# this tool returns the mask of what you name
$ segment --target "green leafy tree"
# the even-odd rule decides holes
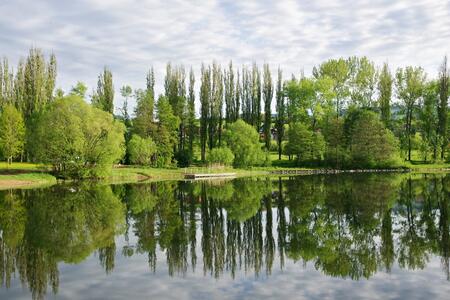
[[[395,165],[397,164],[398,144],[397,140],[390,130],[386,129],[384,124],[374,112],[363,110],[357,110],[347,117],[345,125],[349,133],[348,140],[348,144],[351,157],[352,165],[359,167],[383,167]]]
[[[259,135],[253,127],[241,120],[239,120],[229,126],[226,132],[226,141],[228,146],[232,151],[235,157],[234,162],[234,166],[239,167],[246,167],[262,165],[266,162],[266,158],[265,154],[262,150],[259,141]]]
[[[0,108],[8,104],[15,104],[16,102],[14,96],[14,76],[12,70],[10,70],[8,59],[5,56],[0,63]]]
[[[95,107],[112,114],[114,113],[114,96],[113,77],[111,71],[105,67],[102,73],[98,76],[97,91],[92,96],[92,103]]]
[[[210,114],[211,90],[211,67],[205,67],[202,63],[201,74],[200,101],[200,138],[201,156],[201,160],[204,161],[206,160],[206,151],[208,136],[208,130]]]
[[[178,141],[177,136],[177,130],[179,127],[180,119],[174,115],[171,104],[167,98],[161,95],[157,103],[157,114],[158,122],[154,138],[158,148],[157,153],[157,158],[156,162],[157,166],[165,167],[171,165],[174,154],[174,149]]]
[[[431,81],[426,83],[424,89],[422,109],[419,112],[419,127],[422,139],[420,146],[422,157],[426,160],[432,154],[433,159],[438,159],[438,151],[440,150],[439,139],[439,134],[437,129],[439,125],[438,113],[439,91],[439,83],[436,81]]]
[[[378,77],[378,73],[375,67],[374,63],[364,56],[365,57],[351,57],[349,60],[350,67],[356,71],[352,71],[352,78],[350,79],[351,93],[350,91],[351,96],[352,104],[358,107],[369,108],[373,108],[374,104],[373,102],[373,98],[377,85]]]
[[[71,95],[75,95],[80,97],[84,99],[85,99],[87,90],[87,87],[84,82],[78,81],[74,87],[73,85],[69,94]]]
[[[438,115],[439,121],[438,128],[438,132],[440,136],[441,140],[441,159],[444,160],[445,156],[446,149],[449,143],[448,134],[448,100],[450,95],[449,90],[450,83],[449,78],[450,74],[447,65],[447,57],[445,57],[440,69],[439,76],[439,94]]]
[[[285,147],[285,152],[289,155],[296,155],[298,163],[308,163],[322,160],[324,155],[325,147],[325,141],[322,135],[318,132],[314,132],[310,130],[307,126],[299,122],[290,124],[288,132],[288,142]]]
[[[224,166],[229,166],[233,164],[234,157],[233,153],[230,148],[226,147],[218,147],[220,148],[215,148],[213,149],[208,153],[207,160],[209,164],[216,164]]]
[[[277,137],[278,154],[279,160],[281,160],[282,148],[282,143],[284,136],[284,128],[286,120],[285,119],[286,112],[285,103],[285,99],[283,89],[282,74],[282,70],[278,67],[277,85],[276,90],[276,108],[277,116],[275,122]]]
[[[168,63],[166,67],[166,74],[164,84],[165,91],[165,95],[169,102],[172,107],[173,114],[179,118],[180,122],[179,121],[178,136],[179,140],[178,145],[178,150],[184,149],[186,136],[185,131],[187,119],[187,107],[186,90],[185,79],[186,75],[184,65],[172,67],[171,63]]]
[[[264,112],[264,139],[266,148],[268,151],[270,147],[271,135],[271,127],[272,123],[271,106],[273,95],[273,84],[270,70],[268,64],[265,64],[263,74],[263,90]]]
[[[150,165],[153,157],[157,150],[157,147],[153,140],[150,137],[146,138],[142,138],[138,135],[134,134],[131,138],[128,144],[128,150],[130,157],[130,161],[132,164],[145,165]]]
[[[338,59],[331,59],[323,63],[318,67],[313,67],[313,74],[315,78],[331,78],[334,84],[333,86],[335,111],[337,119],[341,115],[343,106],[350,95],[350,82],[354,68],[352,68],[348,59],[340,58]]]
[[[378,87],[379,98],[378,103],[381,115],[381,120],[383,121],[387,128],[390,128],[391,122],[391,104],[392,90],[393,80],[392,75],[387,64],[388,63],[384,63],[381,71],[379,76]]]
[[[12,163],[13,158],[21,154],[24,146],[25,131],[25,127],[23,119],[21,113],[11,104],[6,104],[3,109],[0,115],[0,148],[1,152],[6,159],[9,164]]]
[[[423,95],[423,91],[425,83],[425,79],[426,75],[421,67],[413,67],[409,66],[404,69],[399,68],[396,73],[396,81],[397,97],[401,100],[404,107],[405,129],[405,137],[407,141],[407,160],[411,161],[411,137],[413,134],[413,121],[415,110],[419,100]]]
[[[112,115],[90,106],[77,96],[69,96],[57,100],[53,103],[39,116],[34,125],[31,143],[35,160],[52,165],[55,172],[66,177],[102,177],[111,171],[112,164],[122,158],[124,154],[124,127],[122,123],[113,119]]]
[[[197,129],[196,121],[195,104],[195,90],[194,92],[195,84],[195,77],[193,69],[191,67],[189,75],[189,81],[188,104],[188,114],[187,118],[188,128],[188,143],[189,147],[188,149],[192,154],[193,150],[193,147]]]

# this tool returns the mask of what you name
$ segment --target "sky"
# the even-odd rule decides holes
[[[152,65],[156,73],[156,93],[162,92],[166,62],[184,64],[186,68],[193,67],[198,77],[202,61],[209,64],[214,60],[225,66],[231,59],[235,65],[269,63],[273,71],[280,65],[286,78],[303,71],[306,75],[310,74],[313,67],[330,58],[366,55],[379,65],[387,61],[392,69],[409,65],[419,65],[425,68],[430,78],[435,76],[444,56],[450,52],[450,0],[338,0],[218,1],[194,0],[190,1],[116,0],[0,0],[0,56],[7,56],[12,64],[16,65],[20,57],[25,57],[30,47],[41,48],[46,54],[55,53],[58,63],[57,86],[66,91],[79,80],[85,82],[91,91],[96,85],[98,75],[105,65],[112,69],[116,93],[115,106],[120,108],[122,100],[118,89],[126,84],[136,88],[144,88],[146,72]]]

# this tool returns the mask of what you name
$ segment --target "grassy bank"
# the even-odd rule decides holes
[[[23,173],[25,174],[1,175],[0,176],[0,190],[15,188],[31,188],[39,186],[43,186],[52,185],[56,183],[57,181],[55,177],[49,174],[45,173]]]
[[[121,183],[145,182],[167,180],[179,180],[183,179],[186,173],[236,173],[236,177],[255,176],[266,176],[271,175],[271,172],[279,170],[311,170],[314,168],[296,168],[289,165],[288,161],[285,157],[280,163],[274,163],[269,167],[257,167],[250,169],[216,168],[199,167],[166,169],[134,166],[124,166],[114,167],[110,176],[101,180],[104,183],[116,184]],[[8,165],[2,162],[0,165],[0,189],[21,188],[44,186],[54,184],[57,182],[56,178],[48,173],[48,169],[41,165],[26,163],[15,163]],[[430,164],[416,161],[405,162],[403,167],[415,173],[424,173],[447,172],[450,170],[450,163],[446,163]],[[275,177],[280,175],[273,174]]]

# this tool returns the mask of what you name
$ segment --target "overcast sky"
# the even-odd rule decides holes
[[[7,56],[15,66],[20,57],[25,57],[31,45],[40,48],[47,54],[53,51],[57,55],[58,67],[57,86],[67,91],[78,80],[85,82],[91,90],[96,84],[98,74],[105,65],[112,69],[116,91],[116,106],[120,106],[119,88],[126,83],[137,89],[144,87],[146,71],[153,65],[157,76],[157,92],[162,91],[165,62],[182,63],[188,68],[191,64],[198,75],[201,63],[215,60],[224,65],[231,59],[236,65],[268,62],[274,69],[280,64],[286,77],[304,70],[305,74],[310,74],[312,67],[327,59],[343,56],[366,55],[378,64],[387,60],[392,68],[408,65],[419,65],[424,67],[430,77],[435,76],[443,57],[450,49],[450,0],[331,0],[225,1],[190,1],[102,0],[0,0],[0,55]]]

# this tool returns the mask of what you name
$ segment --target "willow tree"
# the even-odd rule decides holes
[[[285,118],[286,111],[284,94],[283,94],[282,71],[279,67],[278,72],[276,92],[276,109],[277,115],[275,123],[276,130],[277,134],[277,138],[278,152],[279,160],[281,160],[282,148],[282,142],[284,135],[284,126],[286,121]]]
[[[269,66],[268,64],[264,64],[263,71],[263,90],[264,112],[264,137],[266,149],[270,150],[271,132],[271,106],[273,95],[273,84]]]
[[[97,90],[92,96],[92,103],[95,107],[107,112],[113,114],[114,110],[114,96],[113,77],[111,71],[105,66],[103,71],[98,77]]]
[[[391,114],[391,104],[392,90],[393,80],[392,75],[386,62],[385,64],[384,62],[381,72],[380,72],[378,84],[379,100],[378,99],[381,119],[387,128],[390,128]]]
[[[448,131],[448,109],[449,87],[449,73],[447,65],[447,57],[445,57],[440,69],[439,76],[439,94],[438,117],[439,120],[438,125],[438,132],[441,138],[441,159],[445,159],[445,151],[448,144],[447,129]]]
[[[400,68],[396,71],[396,82],[397,96],[402,102],[405,111],[404,115],[405,121],[405,135],[407,146],[407,160],[411,161],[411,155],[412,145],[411,138],[413,131],[412,125],[413,123],[414,112],[419,100],[423,95],[423,90],[424,88],[426,75],[421,67],[413,67],[409,66],[404,69]]]

